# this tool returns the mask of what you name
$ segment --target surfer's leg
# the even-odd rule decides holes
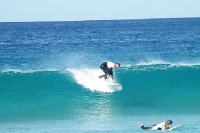
[[[114,80],[113,77],[113,71],[111,70],[109,70],[108,75],[109,73],[109,77],[110,75],[113,80]]]
[[[106,74],[99,76],[100,80],[103,76],[106,80],[107,78],[107,74]]]
[[[98,77],[101,79],[103,76],[106,80],[107,78],[107,77],[109,70],[108,68],[100,66],[101,70],[106,74],[104,74]]]

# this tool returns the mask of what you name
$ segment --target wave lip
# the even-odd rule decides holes
[[[110,86],[108,84],[107,85],[105,81],[101,80],[100,80],[98,76],[102,74],[101,70],[97,69],[82,69],[78,70],[74,69],[68,69],[66,70],[70,72],[71,73],[72,73],[74,79],[75,79],[77,83],[81,85],[85,88],[88,88],[90,91],[95,92],[95,91],[100,92],[104,92],[104,93],[106,92],[111,93],[113,92],[122,90],[122,87]]]

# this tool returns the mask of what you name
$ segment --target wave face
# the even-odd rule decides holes
[[[189,117],[192,115],[199,117],[200,103],[200,81],[200,35],[199,18],[193,18],[189,19],[165,19],[143,20],[103,21],[63,22],[12,23],[0,23],[0,108],[0,127],[6,127],[0,129],[1,132],[9,132],[8,126],[1,126],[2,123],[9,122],[23,122],[42,121],[44,125],[48,125],[47,121],[56,121],[62,120],[69,124],[74,128],[70,132],[81,132],[94,131],[110,132],[120,131],[126,127],[130,133],[132,130],[131,125],[123,122],[128,120],[136,126],[142,122],[139,117],[145,117],[149,122],[153,119],[159,120],[162,118],[169,119],[163,116],[169,116],[184,115],[181,117],[182,123],[188,119],[193,122],[187,124],[195,123],[197,119]],[[98,79],[98,76],[103,73],[99,68],[100,64],[105,61],[120,62],[122,67],[114,70],[114,77],[116,82],[122,85],[122,87],[107,86],[104,80]],[[85,123],[89,123],[93,125],[92,127],[99,127],[99,131],[91,128]],[[79,125],[81,122],[82,128],[78,128],[74,125]],[[21,132],[16,125],[16,131]],[[57,131],[52,129],[45,132]],[[36,122],[36,127],[41,124]],[[187,132],[194,132],[192,129]],[[113,127],[122,127],[117,129]]]
[[[131,94],[129,98],[130,98],[130,106],[137,106],[142,107],[142,106],[158,110],[164,113],[198,113],[199,108],[196,106],[199,106],[198,99],[199,101],[199,93],[200,95],[199,89],[200,85],[199,80],[199,75],[200,71],[199,66],[191,67],[173,67],[168,67],[161,65],[152,65],[148,66],[141,66],[137,67],[129,68],[125,70],[120,70],[124,74],[119,73],[120,77],[124,78],[120,78],[120,82],[123,82],[124,88],[123,93],[127,94]],[[132,82],[128,81],[132,78]],[[126,98],[127,101],[127,95]]]
[[[1,87],[1,100],[0,104],[2,108],[0,112],[2,119],[0,120],[9,120],[14,117],[16,119],[43,119],[77,117],[83,112],[78,112],[86,107],[90,108],[90,106],[105,104],[106,101],[110,103],[109,107],[105,107],[117,112],[110,113],[113,115],[134,115],[141,114],[145,115],[152,114],[199,114],[200,107],[199,100],[200,90],[199,92],[200,85],[199,81],[200,77],[200,66],[187,67],[183,66],[175,67],[168,67],[161,65],[151,65],[149,66],[140,66],[124,67],[115,71],[115,76],[118,82],[123,86],[119,88],[115,87],[111,87],[99,81],[97,73],[102,73],[97,69],[86,69],[76,70],[72,69],[60,72],[61,71],[44,71],[28,72],[14,71],[4,72],[0,74],[1,80],[0,89]],[[93,109],[94,113],[99,109]],[[100,111],[105,111],[100,107]]]

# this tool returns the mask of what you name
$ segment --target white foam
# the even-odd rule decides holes
[[[144,62],[144,61],[137,63],[137,66],[143,66],[156,65],[170,65],[171,63],[160,60],[150,60],[152,61],[148,61]]]
[[[5,73],[9,72],[18,73],[33,73],[37,72],[50,71],[54,72],[55,71],[59,71],[55,69],[48,69],[44,70],[46,69],[42,70],[44,69],[38,70],[30,70],[32,69],[27,70],[15,69],[5,69],[0,72]]]
[[[101,70],[97,69],[83,69],[79,70],[73,69],[68,69],[66,70],[73,74],[73,76],[77,83],[81,85],[86,88],[87,88],[91,91],[106,92],[113,93],[111,92],[119,91],[123,88],[120,87],[116,87],[107,85],[105,80],[103,79],[99,79],[99,75],[101,75],[104,73]]]
[[[127,68],[132,67],[147,66],[162,65],[164,65],[170,67],[177,67],[181,66],[182,68],[182,66],[185,67],[191,67],[198,66],[196,67],[200,66],[200,62],[187,62],[181,61],[175,62],[171,62],[160,60],[151,60],[147,61],[141,61],[137,63],[133,64],[123,64],[123,67],[129,67]]]

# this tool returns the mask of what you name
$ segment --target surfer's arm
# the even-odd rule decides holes
[[[112,79],[113,80],[114,80],[113,75],[110,75]]]
[[[113,75],[113,73],[112,68],[110,68],[108,73],[110,77],[114,80]]]

